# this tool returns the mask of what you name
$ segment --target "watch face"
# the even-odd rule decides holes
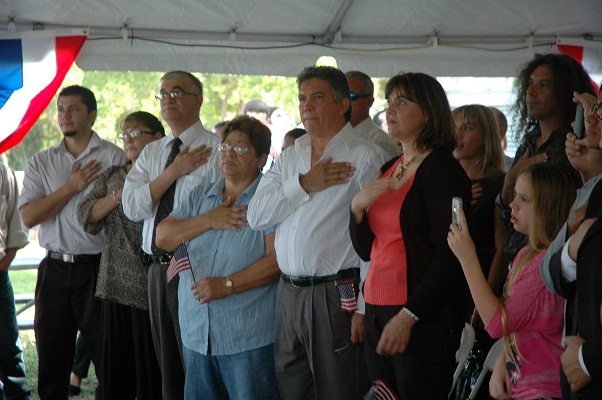
[[[227,287],[232,287],[232,281],[228,279],[225,284],[226,284]]]

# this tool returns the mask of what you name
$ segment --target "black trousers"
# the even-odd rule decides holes
[[[419,399],[446,400],[451,387],[455,366],[455,354],[460,343],[461,329],[453,330],[434,330],[428,329],[424,322],[419,322],[414,326],[408,346],[404,353],[386,357],[377,354],[375,350],[386,323],[401,310],[402,306],[374,306],[366,303],[365,325],[366,343],[366,355],[370,377],[372,381],[377,379],[384,380],[397,394],[400,400],[409,399]]]
[[[24,398],[30,394],[30,390],[23,386],[25,381],[25,367],[23,357],[23,351],[20,345],[19,338],[19,333],[14,300],[14,294],[8,271],[0,271],[0,398],[4,397],[10,400]]]
[[[103,379],[99,390],[100,400],[161,400],[161,374],[154,349],[151,331],[150,320],[148,311],[109,301],[102,301],[102,353],[101,368]]]
[[[91,358],[96,367],[96,373],[100,383],[102,379],[98,367],[100,365],[101,343],[100,315],[101,303],[94,295],[99,267],[100,256],[97,260],[83,262],[69,263],[44,257],[39,266],[35,297],[35,310],[34,327],[39,360],[38,381],[38,390],[41,400],[68,400],[69,377],[73,364],[77,330],[81,332],[87,346]]]
[[[85,342],[81,334],[77,336],[74,360],[72,372],[76,375],[81,379],[87,378],[91,361]]]

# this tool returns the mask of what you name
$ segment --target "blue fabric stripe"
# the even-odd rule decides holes
[[[23,87],[23,66],[22,43],[20,39],[12,39],[8,40],[0,40],[0,108],[2,108],[15,90],[17,90]]]

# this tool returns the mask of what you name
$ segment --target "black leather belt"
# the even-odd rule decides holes
[[[169,264],[174,253],[163,253],[159,255],[152,255],[148,254],[141,250],[140,253],[140,257],[141,261],[144,266],[149,266],[154,263],[165,264]]]
[[[297,287],[304,287],[316,285],[324,283],[341,279],[348,278],[361,275],[360,274],[359,268],[352,268],[344,270],[332,275],[312,277],[313,276],[305,277],[290,276],[283,274],[281,279],[286,283],[292,286]]]
[[[87,262],[97,261],[100,260],[101,254],[69,254],[50,251],[47,251],[47,257],[51,259],[58,260],[66,263]]]

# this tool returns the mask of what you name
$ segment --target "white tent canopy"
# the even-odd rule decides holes
[[[437,76],[514,76],[520,65],[537,53],[556,52],[556,44],[571,44],[590,49],[599,57],[593,74],[602,74],[602,15],[602,1],[597,0],[346,0],[79,0],[0,0],[0,17],[6,21],[8,29],[22,30],[68,28],[86,28],[89,37],[75,63],[85,70],[137,70],[160,71],[179,69],[208,73],[254,74],[294,76],[305,66],[314,64],[321,55],[333,55],[342,70],[359,69],[373,76],[386,77],[401,71],[421,71]]]

